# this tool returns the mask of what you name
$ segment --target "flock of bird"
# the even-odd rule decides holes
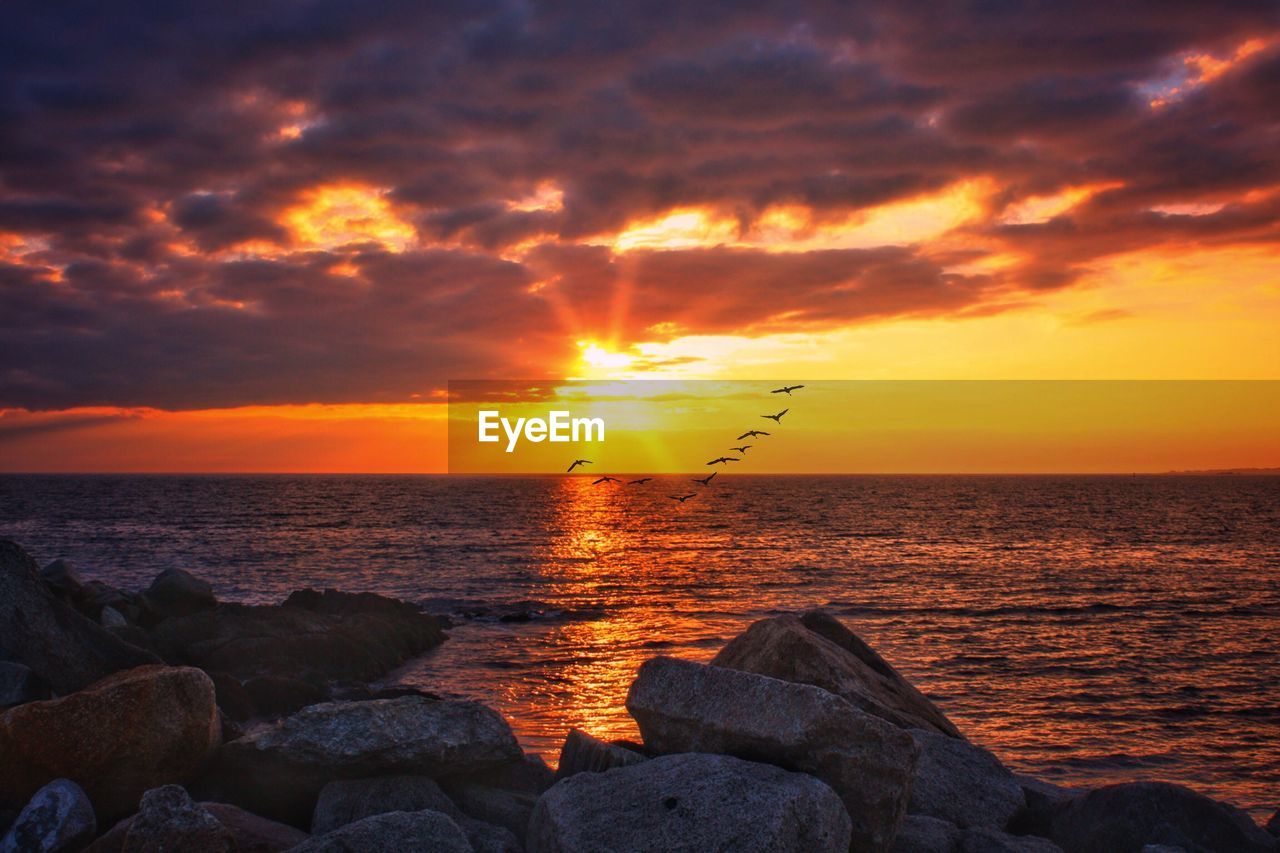
[[[725,465],[742,461],[754,444],[744,444],[728,448],[739,456],[720,456],[707,462],[706,466]],[[751,429],[738,436],[736,440],[753,439],[772,434],[764,430]],[[789,398],[793,392],[805,387],[804,385],[785,385],[781,388],[771,390],[771,394],[786,394]],[[605,475],[593,481],[592,486],[607,483],[624,484],[623,480],[612,476]],[[717,475],[718,471],[701,478],[691,478],[691,481],[708,488]],[[775,414],[763,414],[762,418],[773,420],[776,424],[781,425],[782,419],[789,411],[788,407]],[[672,500],[683,503],[697,496],[697,491],[687,494],[666,496]],[[567,470],[569,474],[580,466],[594,464],[590,459],[575,459]],[[626,486],[642,486],[651,481],[652,476],[624,482]]]

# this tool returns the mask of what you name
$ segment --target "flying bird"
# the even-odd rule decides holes
[[[762,415],[763,418],[771,419],[780,424],[780,421],[783,415],[785,415],[790,409],[785,409],[780,412],[776,414],[772,415]]]
[[[707,465],[722,464],[730,462],[742,461],[740,459],[732,457],[727,457],[721,456],[706,463]]]
[[[606,475],[594,481],[592,485],[597,485],[604,482],[610,482],[619,483],[623,482],[619,479]]]
[[[700,484],[704,486],[709,486],[712,479],[714,479],[718,472],[713,472],[713,473],[704,478],[693,478],[692,481]]]
[[[728,448],[745,456],[748,449],[754,446],[752,445],[746,445],[742,446]]]
[[[672,495],[668,496],[670,499],[678,501],[682,503],[696,496],[695,494],[687,494],[689,495],[679,496]]]
[[[806,387],[803,385],[793,385],[791,386],[787,386],[771,391],[772,394],[784,393],[790,396],[792,391]]]
[[[741,440],[748,437],[754,438],[760,436],[767,436],[772,435],[768,432],[755,430],[750,430],[739,436],[737,440]]]
[[[643,484],[648,482],[653,478],[649,477],[637,479],[628,482],[628,485]]]
[[[577,467],[584,464],[593,464],[592,460],[581,459],[577,459],[571,464],[567,470],[567,472],[571,472]]]

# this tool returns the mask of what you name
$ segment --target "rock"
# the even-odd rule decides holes
[[[162,618],[186,616],[216,607],[217,601],[210,584],[182,569],[171,568],[162,572],[142,594],[143,601],[148,609]]]
[[[925,815],[909,814],[904,820],[891,848],[891,853],[955,853],[961,833],[960,829],[950,822]]]
[[[1053,817],[1061,806],[1079,792],[1023,774],[1015,774],[1015,778],[1021,786],[1025,803],[1024,808],[1009,822],[1008,831],[1017,835],[1033,835],[1045,837],[1050,836]]]
[[[712,665],[756,673],[787,681],[815,685],[843,697],[860,710],[886,720],[902,728],[915,728],[933,731],[954,737],[961,737],[957,729],[936,706],[872,649],[839,621],[825,611],[815,610],[796,615],[785,615],[757,622],[727,644],[711,661]]]
[[[916,729],[909,733],[921,751],[915,767],[908,807],[908,813],[926,815],[948,821],[960,827],[984,826],[1004,830],[1012,818],[1026,805],[1022,787],[1011,772],[991,753],[966,741],[933,732]]]
[[[1265,828],[1270,834],[1280,839],[1280,810],[1277,810],[1266,823]]]
[[[255,715],[254,703],[248,692],[237,678],[226,673],[216,671],[208,673],[215,687],[216,699],[218,706],[225,717],[238,722],[247,721]]]
[[[85,583],[73,603],[81,613],[92,619],[100,619],[102,609],[110,607],[125,616],[130,622],[138,620],[142,615],[142,603],[139,597],[122,591],[104,582],[93,580]]]
[[[215,817],[231,834],[237,853],[277,853],[291,848],[307,840],[308,834],[293,827],[264,818],[229,804],[203,802],[198,804]]]
[[[516,834],[509,830],[474,818],[464,816],[455,820],[466,835],[474,853],[522,853],[523,847]]]
[[[58,596],[64,600],[71,601],[78,597],[83,589],[83,582],[71,563],[63,559],[59,558],[46,565],[40,572],[42,579]]]
[[[101,611],[99,617],[99,621],[102,626],[109,629],[116,628],[125,628],[129,627],[128,620],[117,610],[113,607],[109,606],[104,606]]]
[[[328,701],[329,697],[326,691],[314,685],[298,679],[273,676],[258,676],[245,681],[243,686],[250,699],[257,714],[268,716],[281,716],[291,714],[307,706]]]
[[[0,801],[23,800],[52,779],[63,777],[79,782],[93,802],[100,819],[112,819],[134,810],[143,791],[171,782],[181,781],[193,774],[219,740],[219,729],[212,682],[199,669],[144,666],[109,677],[82,691],[62,698],[19,705],[0,715]]]
[[[415,812],[392,812],[373,816],[344,826],[328,834],[315,836],[293,848],[293,853],[362,853],[366,851],[414,851],[418,853],[472,853],[473,849],[466,835],[447,815],[434,811],[427,810]]]
[[[1078,795],[1059,808],[1052,822],[1052,839],[1068,853],[1126,853],[1140,850],[1145,844],[1160,844],[1183,847],[1189,850],[1229,851],[1247,853],[1275,850],[1275,840],[1241,811],[1180,786],[1161,782],[1136,782],[1106,786]]]
[[[26,666],[20,663],[0,660],[0,707],[8,707],[49,697],[49,692],[46,685]]]
[[[918,748],[909,734],[882,719],[863,712],[839,696],[812,685],[789,682],[745,672],[661,657],[644,663],[627,697],[627,707],[638,723],[646,746],[660,752],[702,752],[723,753],[813,774],[831,786],[840,795],[852,819],[852,835],[858,850],[887,851],[906,810]]]
[[[977,827],[961,831],[955,853],[1062,853],[1062,848],[1046,839],[1030,836],[1023,837],[1011,835],[989,827]]]
[[[556,781],[573,775],[580,772],[601,772],[616,767],[629,766],[647,760],[647,757],[624,747],[616,746],[593,737],[575,728],[571,728],[562,747],[555,776]]]
[[[461,819],[462,813],[434,780],[426,776],[408,776],[402,775],[353,780],[342,780],[331,782],[322,789],[313,815],[311,830],[313,834],[325,834],[345,825],[374,815],[395,812],[437,811],[448,815],[456,820]]]
[[[48,853],[77,850],[93,839],[98,828],[92,804],[81,787],[69,779],[56,779],[38,790],[20,813],[0,843],[0,853]]]
[[[57,598],[41,577],[35,561],[13,542],[0,539],[0,648],[6,649],[16,661],[25,665],[59,694],[71,693],[117,671],[160,661],[151,654],[122,641]]]
[[[224,745],[202,787],[210,799],[229,800],[260,814],[301,827],[308,826],[321,788],[337,779],[402,774],[438,776],[490,769],[521,758],[522,754],[508,724],[499,714],[476,702],[435,700],[411,696],[394,699],[315,704],[277,723],[257,726],[242,738]]]
[[[233,835],[210,812],[193,802],[185,790],[177,785],[166,785],[148,791],[142,796],[138,812],[131,822],[124,839],[123,853],[161,853],[165,851],[183,851],[187,853],[230,853],[235,850]]]
[[[296,593],[282,606],[257,606],[226,604],[187,616],[166,619],[152,630],[152,642],[166,660],[226,672],[242,680],[261,675],[321,682],[332,680],[370,681],[380,677],[406,659],[422,653],[444,641],[440,621],[405,603],[374,595],[349,595],[330,591],[308,595]]]
[[[659,757],[643,763],[599,773],[579,773],[557,783],[540,798],[529,826],[529,853],[583,853],[587,851],[706,851],[822,853],[849,850],[850,820],[840,800],[828,786],[810,776],[722,755],[685,754]]]
[[[450,798],[466,816],[510,830],[521,841],[525,838],[530,819],[540,795],[525,791],[517,791],[476,782],[445,780],[441,783]]]

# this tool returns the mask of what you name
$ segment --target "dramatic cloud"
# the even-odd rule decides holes
[[[559,375],[591,340],[623,348],[696,334],[753,335],[833,329],[901,317],[984,316],[1074,285],[1095,262],[1159,246],[1276,245],[1280,240],[1280,14],[1273,0],[1107,4],[527,2],[257,2],[7,6],[0,38],[0,408],[142,407],[187,408],[295,403],[398,402],[430,398],[450,378]],[[1129,316],[1118,306],[1096,312],[1093,321]]]

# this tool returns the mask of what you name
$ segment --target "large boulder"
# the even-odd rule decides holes
[[[159,853],[163,851],[183,851],[187,853],[234,853],[235,843],[232,833],[208,811],[191,800],[185,789],[176,785],[166,785],[146,792],[142,797],[137,815],[132,819],[124,838],[123,853]]]
[[[155,656],[121,640],[56,597],[42,577],[35,561],[20,547],[11,541],[0,540],[0,647],[18,662],[27,666],[58,694],[72,693],[115,672],[159,661]]]
[[[845,853],[849,848],[850,820],[839,798],[827,785],[808,775],[721,755],[687,754],[659,757],[643,763],[599,773],[580,773],[557,783],[541,797],[530,821],[528,843],[529,853],[587,853],[591,851],[721,851],[785,853]]]
[[[839,621],[825,611],[815,610],[796,615],[785,615],[756,622],[726,645],[711,661],[712,665],[756,673],[787,681],[815,685],[843,697],[856,707],[900,727],[924,729],[959,738],[960,732],[939,709],[877,653]]]
[[[217,607],[217,602],[211,584],[182,569],[172,568],[162,572],[143,593],[143,600],[147,608],[160,618],[188,615]]]
[[[49,698],[49,691],[40,678],[33,673],[31,669],[23,664],[11,661],[0,660],[0,708],[13,706],[40,699]]]
[[[261,725],[221,748],[201,790],[207,798],[235,802],[257,813],[301,827],[308,826],[321,789],[332,780],[402,774],[441,776],[491,769],[523,757],[509,725],[498,713],[477,702],[434,700],[419,696],[406,697],[358,702],[336,702],[314,705],[276,723]]]
[[[376,679],[405,660],[435,647],[445,638],[441,621],[409,604],[373,594],[348,594],[330,590],[323,593],[308,591],[294,593],[283,605],[255,606],[228,603],[189,615],[166,619],[152,629],[151,640],[166,660],[228,673],[243,681],[259,675],[312,681],[341,680],[367,681]]]
[[[401,775],[331,782],[322,789],[313,816],[311,830],[312,834],[324,834],[370,816],[392,812],[438,811],[460,821],[462,813],[434,780],[426,776]]]
[[[196,771],[219,741],[220,732],[212,682],[198,669],[145,666],[110,676],[82,691],[62,698],[16,706],[0,716],[0,801],[23,801],[47,782],[64,776],[84,787],[102,820],[118,817],[135,809],[143,792],[166,783],[183,781]]]
[[[66,779],[56,779],[40,789],[25,806],[0,842],[0,853],[49,853],[78,850],[94,838],[97,826],[93,807],[83,789],[73,781]]]
[[[1002,832],[990,827],[961,828],[950,822],[925,815],[911,814],[905,819],[891,849],[893,853],[1061,853],[1061,848],[1047,839],[1031,836],[1019,836]]]
[[[308,834],[292,827],[258,816],[233,805],[222,803],[201,802],[199,805],[216,818],[230,833],[234,842],[236,853],[276,853],[289,849],[306,840]]]
[[[600,740],[575,728],[571,728],[561,749],[555,777],[557,781],[580,772],[601,772],[616,767],[629,766],[647,760],[647,756],[630,749]]]
[[[991,753],[966,741],[919,729],[909,732],[921,751],[913,776],[908,812],[942,819],[962,827],[984,826],[1003,830],[1025,805],[1024,791],[1015,776]]]
[[[473,848],[465,833],[451,818],[440,812],[426,810],[415,812],[393,812],[372,816],[344,826],[324,835],[316,835],[292,849],[292,853],[355,853],[359,851],[414,851],[418,853],[473,853]]]
[[[539,795],[525,791],[514,790],[473,781],[444,780],[443,786],[449,797],[466,816],[509,830],[519,839],[524,838]]]
[[[840,697],[821,688],[730,669],[661,657],[644,663],[627,697],[627,708],[638,722],[646,747],[662,753],[695,752],[723,753],[813,774],[831,786],[840,795],[852,820],[852,834],[857,850],[887,851],[905,813],[918,749],[908,732],[862,711]]]
[[[1265,853],[1276,850],[1276,840],[1256,825],[1246,813],[1180,786],[1161,782],[1136,782],[1101,787],[1075,797],[1058,810],[1052,822],[1052,838],[1068,853],[1136,853],[1149,843],[1181,847],[1189,851],[1216,851],[1239,853]]]

